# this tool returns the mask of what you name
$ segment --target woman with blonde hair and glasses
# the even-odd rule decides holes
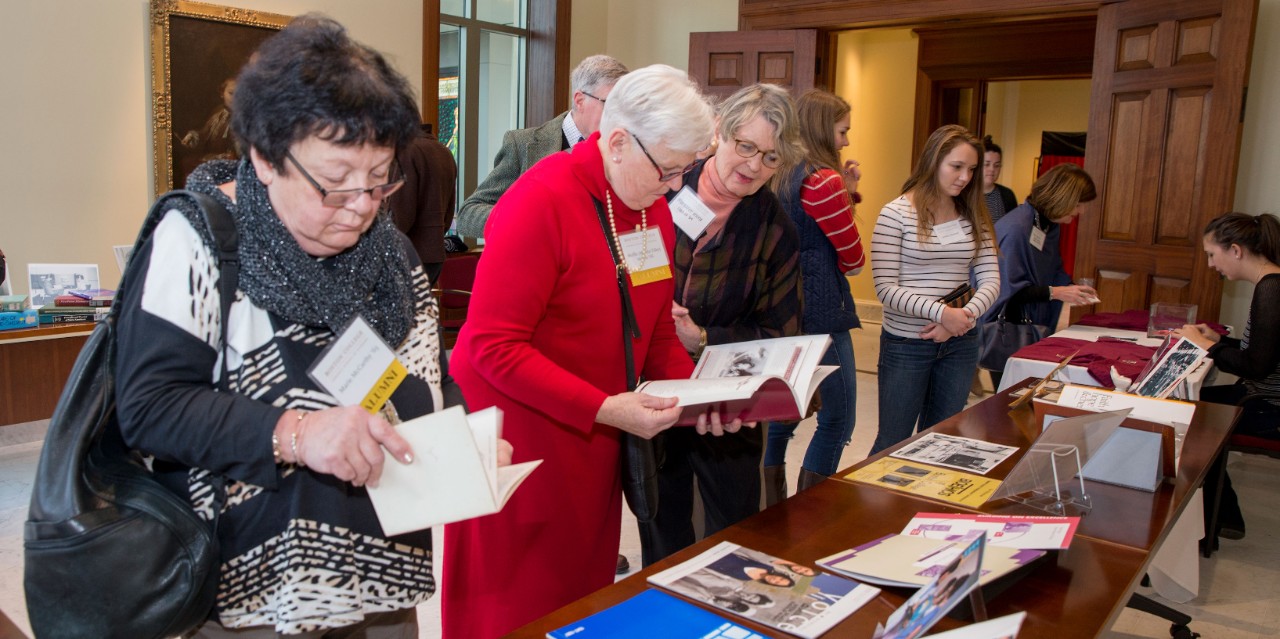
[[[711,219],[704,229],[682,228],[677,234],[675,253],[675,330],[682,344],[696,358],[708,344],[721,344],[800,334],[800,296],[797,234],[794,226],[766,183],[778,172],[788,172],[803,156],[792,99],[785,89],[770,84],[756,84],[737,91],[718,106],[717,151],[685,176],[682,192],[676,196],[704,209]],[[711,430],[683,428],[664,432],[665,461],[659,471],[659,508],[654,521],[640,524],[645,566],[694,543],[693,508],[694,476],[705,508],[705,533],[709,535],[760,510],[760,464],[764,450],[762,429],[750,428],[731,433],[717,427]]]
[[[804,292],[803,326],[805,334],[829,334],[833,342],[820,363],[840,367],[820,385],[821,404],[815,432],[804,457],[797,489],[802,490],[836,472],[843,448],[849,443],[856,418],[856,371],[850,330],[861,327],[846,276],[859,273],[865,262],[864,248],[854,219],[853,206],[859,199],[856,190],[861,173],[855,160],[840,162],[840,149],[848,146],[851,106],[840,96],[821,90],[810,90],[797,100],[798,125],[808,154],[804,162],[775,181],[780,200],[798,229]],[[786,498],[785,451],[798,423],[770,423],[765,458],[766,503]]]
[[[983,317],[983,324],[996,321],[1002,310],[1007,318],[1018,322],[1024,317],[1034,324],[1047,327],[1050,334],[1054,331],[1064,303],[1072,305],[1088,304],[1096,300],[1096,292],[1091,286],[1072,284],[1072,279],[1064,270],[1059,246],[1060,226],[1073,220],[1082,212],[1085,203],[1093,201],[1097,195],[1094,182],[1084,169],[1074,164],[1061,164],[1050,169],[1035,182],[1026,202],[1006,214],[995,225],[1000,255],[1001,288],[997,300]],[[1003,365],[999,364],[999,370],[990,370],[994,386],[1000,388]]]
[[[994,232],[982,197],[980,176],[974,180],[983,152],[982,144],[964,127],[949,124],[936,130],[929,138],[900,196],[882,208],[872,239],[872,265],[876,292],[884,310],[879,367],[879,432],[870,453],[882,451],[911,436],[918,426],[921,431],[963,409],[979,355],[976,320],[992,305],[1000,289]],[[969,284],[971,269],[978,287],[950,304],[942,301]]]

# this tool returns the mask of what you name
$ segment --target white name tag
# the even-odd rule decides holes
[[[1036,249],[1042,252],[1046,237],[1045,231],[1033,226],[1031,231],[1029,240],[1031,245]]]
[[[677,227],[689,237],[696,240],[701,236],[714,217],[715,213],[701,201],[691,187],[685,186],[679,192],[669,203],[673,221]]]
[[[308,375],[343,406],[360,405],[374,415],[378,412],[407,375],[407,371],[384,340],[360,316],[356,316],[308,371]]]
[[[939,243],[945,245],[953,244],[963,242],[966,238],[959,219],[933,226],[934,235],[937,237]]]
[[[650,228],[643,233],[636,231],[619,235],[619,239],[630,273],[632,285],[636,286],[666,279],[672,277],[669,260],[661,232],[656,228]]]

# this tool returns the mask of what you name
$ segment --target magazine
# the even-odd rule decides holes
[[[997,444],[974,439],[931,432],[891,453],[893,457],[942,466],[959,470],[986,474],[1019,449],[1016,447]]]
[[[948,541],[953,541],[979,530],[986,531],[989,546],[1003,546],[1021,549],[1068,549],[1080,521],[1078,517],[1000,515],[941,513],[922,513],[916,514],[900,534],[908,536]]]
[[[885,488],[971,507],[981,506],[1001,486],[1001,481],[959,471],[949,470],[891,457],[884,457],[846,474],[844,478]]]
[[[986,533],[979,529],[952,539],[940,539],[900,534],[890,534],[856,547],[818,560],[818,565],[861,581],[883,586],[913,588],[923,586],[943,570],[964,549],[974,536]],[[1027,565],[1046,555],[1045,550],[988,545],[981,569],[980,583],[984,585]]]
[[[789,421],[803,418],[820,382],[839,367],[819,365],[831,342],[828,334],[755,340],[748,342],[715,345],[706,347],[691,378],[686,380],[656,380],[642,383],[636,391],[663,397],[676,397],[684,409],[677,425],[691,425],[710,410],[717,410],[723,422],[741,418],[744,422],[776,420]]]
[[[674,639],[765,639],[761,635],[692,604],[657,590],[649,589],[621,603],[546,634],[547,639],[643,639],[655,637]]]
[[[727,542],[721,543],[692,559],[649,577],[648,582],[709,605],[751,619],[758,623],[806,638],[817,638],[879,594],[879,589],[834,575],[823,573],[810,566],[798,564]]]
[[[979,571],[983,563],[985,535],[980,533],[969,543],[923,587],[892,613],[884,626],[878,626],[873,639],[909,639],[919,636],[931,627],[970,593],[978,584]]]

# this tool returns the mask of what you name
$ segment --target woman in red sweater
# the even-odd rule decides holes
[[[685,73],[660,64],[629,73],[616,84],[606,103],[599,131],[567,152],[553,154],[530,169],[499,199],[485,227],[486,248],[478,267],[469,315],[451,359],[451,368],[471,411],[496,405],[504,411],[504,435],[519,452],[516,461],[545,460],[498,514],[451,525],[446,531],[442,592],[444,635],[448,638],[483,638],[499,636],[613,582],[620,535],[621,498],[619,441],[624,431],[648,438],[671,426],[680,414],[674,400],[630,392],[623,344],[624,310],[610,245],[619,250],[634,322],[631,343],[636,374],[648,379],[687,378],[693,370],[691,359],[676,336],[671,313],[674,288],[670,265],[675,229],[663,194],[675,187],[712,136],[712,110]]]

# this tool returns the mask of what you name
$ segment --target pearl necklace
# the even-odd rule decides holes
[[[617,231],[610,193],[606,187],[606,204],[612,237],[618,251],[621,262],[620,267],[625,268],[628,273],[643,270],[647,256],[647,207],[641,209],[641,219],[640,231],[642,235],[642,256],[637,268],[633,270],[627,262],[626,256]]]

